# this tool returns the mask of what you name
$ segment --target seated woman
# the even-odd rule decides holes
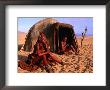
[[[56,55],[51,52],[50,51],[49,45],[45,35],[43,34],[45,33],[40,33],[40,35],[35,45],[34,44],[34,49],[33,53],[28,56],[28,58],[29,60],[27,61],[32,61],[32,65],[34,61],[34,64],[40,65],[43,64],[43,65],[47,70],[49,67],[49,62],[48,64],[49,60],[53,60],[61,64],[63,64],[61,60],[57,57],[55,56]]]
[[[62,41],[59,43],[59,47],[58,54],[64,54],[66,50],[67,42],[66,44],[67,38],[68,37],[63,37]]]
[[[59,52],[62,54],[65,54],[63,53],[70,51],[68,50],[73,50],[71,51],[75,52],[76,56],[79,52],[76,52],[78,51],[74,49],[78,47],[75,46],[75,42],[72,42],[74,41],[69,38],[69,41],[68,38],[66,36],[62,38],[64,39],[61,41],[61,44],[59,48]]]

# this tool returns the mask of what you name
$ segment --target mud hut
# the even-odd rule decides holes
[[[67,36],[69,42],[74,42],[74,47],[77,52],[78,46],[77,41],[74,30],[72,25],[63,23],[57,22],[57,20],[50,18],[46,18],[48,19],[45,19],[37,23],[31,27],[26,37],[26,40],[24,46],[24,50],[27,51],[32,51],[36,41],[37,41],[38,35],[39,37],[39,32],[44,32],[44,33],[46,36],[49,42],[50,48],[52,52],[56,52],[56,54],[61,43],[63,37]]]

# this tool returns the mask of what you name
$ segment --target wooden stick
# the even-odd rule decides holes
[[[84,32],[82,34],[81,45],[82,48],[82,44],[85,37],[87,31],[87,27],[86,27]]]

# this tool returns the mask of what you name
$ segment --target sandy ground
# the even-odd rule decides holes
[[[26,35],[26,33],[18,31],[18,35],[17,33],[18,37],[18,43],[19,45],[24,44]]]
[[[66,53],[63,55],[57,55],[62,61],[66,63],[67,64],[62,65],[58,63],[52,62],[50,66],[53,73],[93,73],[93,37],[91,36],[86,36],[83,42],[83,46],[82,47],[80,46],[81,42],[81,37],[77,37],[79,47],[80,53],[79,51],[79,55],[75,55],[74,52],[70,51]],[[18,67],[18,73],[46,73],[46,72],[45,68],[36,66],[32,68],[36,68],[30,71],[21,69],[22,68]],[[23,60],[27,59],[27,55],[28,56],[30,52],[20,51],[18,51],[18,60],[19,58],[18,62],[19,60]],[[24,39],[25,35],[24,34],[20,36],[22,36],[23,37],[19,37],[18,40],[18,44],[21,45],[19,44],[24,44],[25,38]]]

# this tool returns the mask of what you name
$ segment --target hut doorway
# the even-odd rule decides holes
[[[61,43],[63,39],[63,38],[67,37],[67,39],[73,38],[72,37],[74,33],[73,29],[72,28],[64,27],[64,24],[63,26],[61,25],[62,26],[58,25],[60,26],[56,28],[58,29],[54,29],[54,50],[52,50],[56,53],[58,53],[59,49],[61,49]]]

